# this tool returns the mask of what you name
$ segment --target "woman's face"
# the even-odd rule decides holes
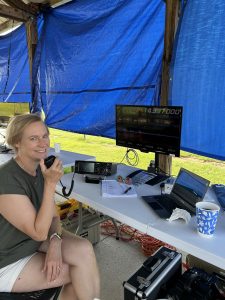
[[[43,123],[38,121],[30,124],[26,126],[23,132],[22,136],[21,141],[16,144],[17,150],[18,155],[22,156],[26,156],[26,157],[38,162],[42,159],[46,158],[48,149],[50,144],[49,135],[49,134],[46,127]]]

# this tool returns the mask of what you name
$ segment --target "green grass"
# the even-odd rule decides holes
[[[0,104],[0,116],[4,116],[11,117],[20,114],[24,114],[29,113],[30,109],[29,108],[29,104],[28,102],[14,103],[3,102],[1,103]]]
[[[54,147],[54,143],[61,143],[61,149],[78,153],[90,155],[95,156],[97,161],[121,162],[126,152],[126,148],[117,146],[116,147],[115,140],[106,138],[90,136],[81,134],[77,134],[69,132],[62,131],[54,129],[50,129],[51,146]],[[225,184],[225,162],[220,161],[205,157],[196,155],[189,153],[181,151],[181,156],[178,158],[176,157],[172,159],[172,174],[176,176],[181,166],[197,174],[206,178],[212,182],[210,183],[220,183]],[[138,151],[139,161],[137,167],[144,169],[148,167],[150,160],[154,159],[154,153],[143,153]],[[127,164],[126,159],[122,162]]]

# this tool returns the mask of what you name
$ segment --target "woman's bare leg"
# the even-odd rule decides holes
[[[74,289],[79,300],[92,300],[95,298],[99,298],[100,290],[100,285],[99,274],[98,270],[95,256],[93,248],[91,243],[87,240],[76,236],[64,230],[63,234],[62,251],[63,257],[63,261],[67,263],[70,267],[71,281]]]
[[[54,287],[62,285],[66,285],[62,291],[61,296],[61,300],[92,300],[99,297],[100,290],[99,275],[93,248],[90,242],[82,238],[76,236],[63,230],[62,252],[63,260],[63,267],[58,278],[54,281],[48,283],[46,279],[46,274],[41,271],[44,265],[45,253],[37,253],[27,264],[23,269],[13,287],[13,291],[20,292],[32,291]],[[48,246],[48,242],[44,242],[39,250],[46,252]]]
[[[62,290],[60,294],[60,298],[58,299],[63,300],[69,300],[73,299],[74,300],[79,300],[77,299],[79,298],[75,297],[74,290],[72,284],[73,283],[69,283],[69,284],[64,285]]]

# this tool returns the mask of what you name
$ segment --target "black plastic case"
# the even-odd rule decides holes
[[[148,300],[153,300],[164,297],[167,293],[168,289],[181,274],[182,270],[182,258],[181,254],[177,252],[165,247],[161,247],[151,256],[144,262],[140,269],[133,274],[127,281],[123,283],[124,289],[124,300],[137,300],[141,299]]]

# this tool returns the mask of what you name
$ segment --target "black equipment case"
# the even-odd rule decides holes
[[[155,300],[166,296],[169,288],[176,280],[180,276],[182,272],[182,258],[181,254],[177,252],[165,247],[161,247],[151,256],[144,262],[140,269],[133,274],[127,281],[123,283],[124,289],[124,300],[137,300],[141,299],[146,300]]]

